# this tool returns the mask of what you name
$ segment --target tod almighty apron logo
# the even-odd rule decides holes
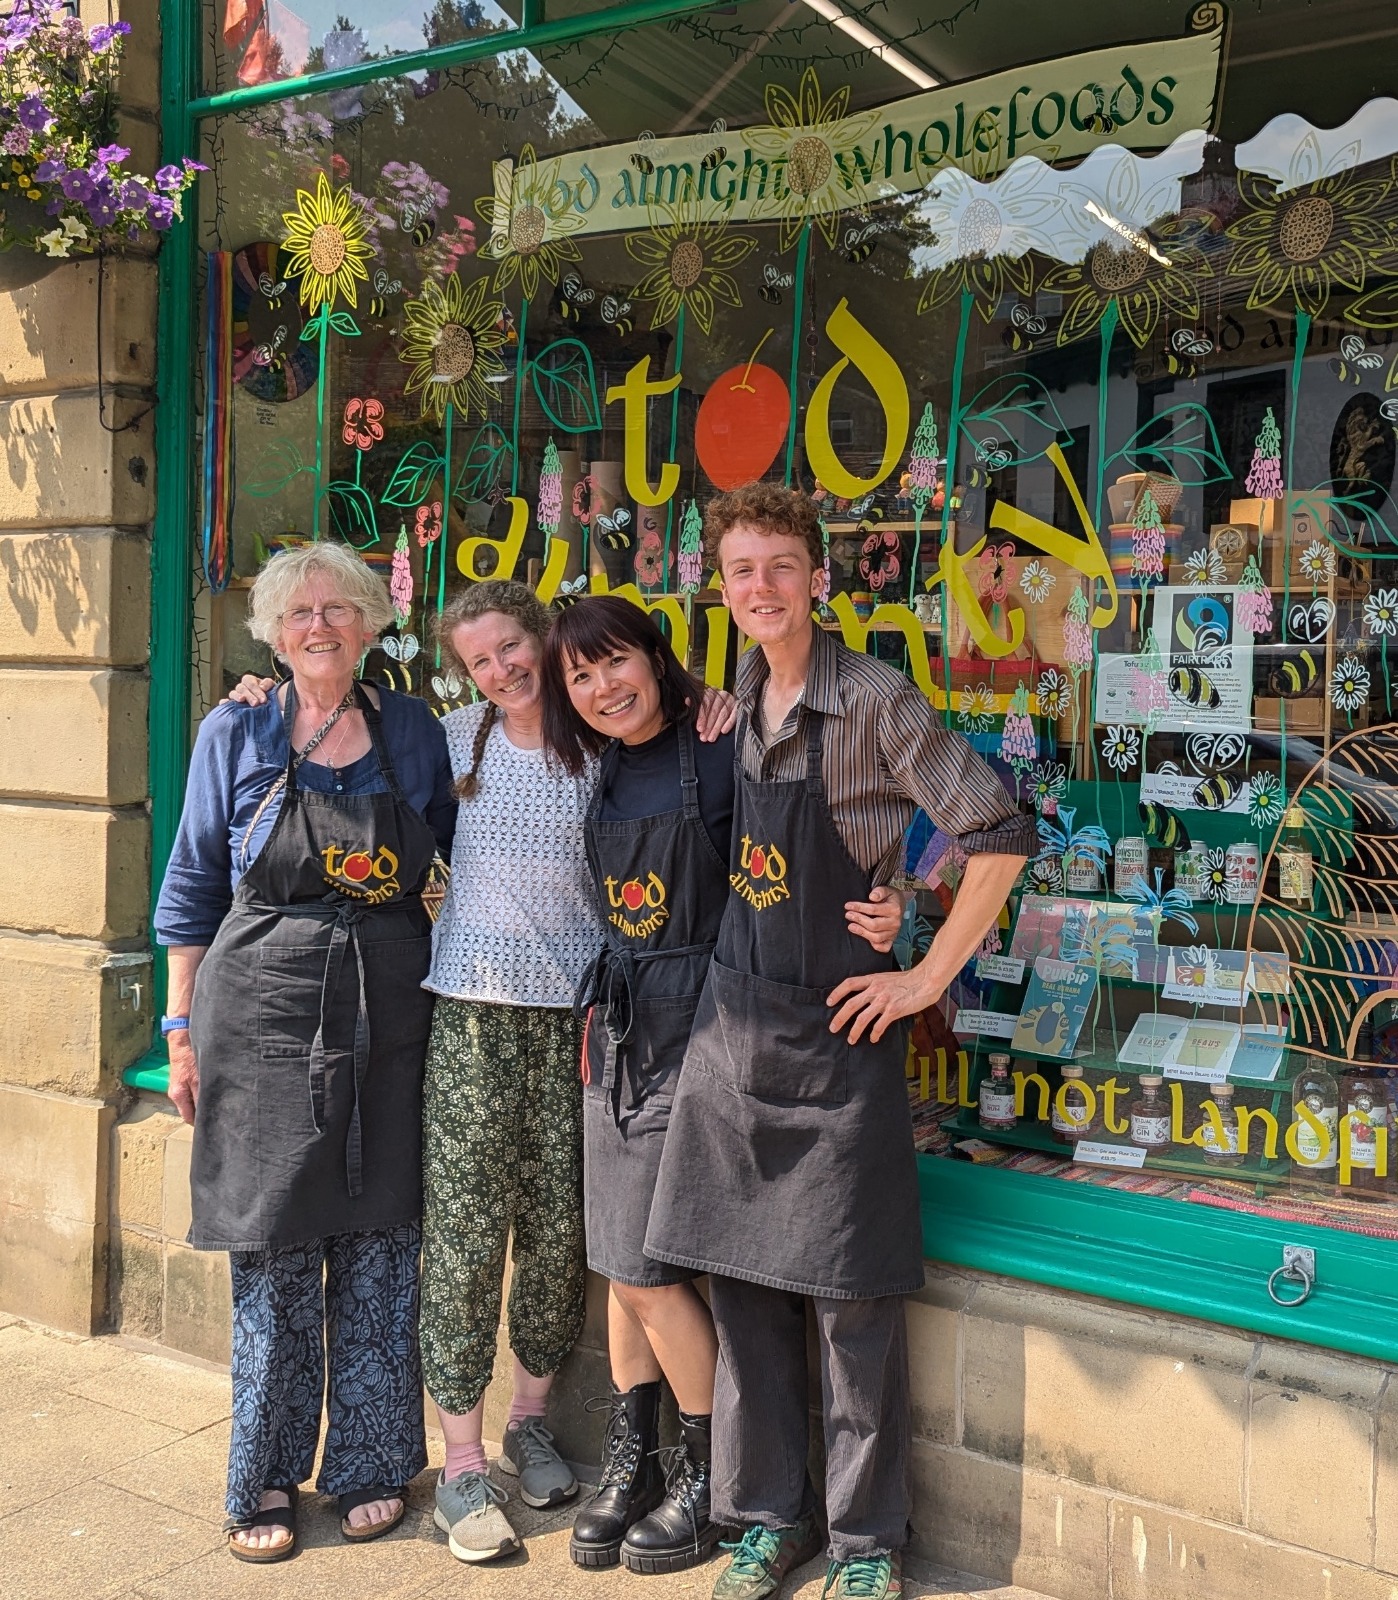
[[[366,850],[351,850],[331,843],[320,852],[326,882],[341,893],[376,904],[390,899],[401,891],[398,878],[399,858],[386,846],[382,846],[372,855]]]
[[[618,885],[618,879],[608,876],[604,881],[612,910],[608,921],[624,935],[631,938],[646,938],[658,930],[671,916],[665,903],[667,892],[664,882],[652,870],[644,883],[636,876]],[[636,921],[630,920],[644,909],[650,912]]]
[[[749,877],[737,872],[730,874],[730,883],[734,891],[758,912],[791,897],[786,881],[787,865],[785,858],[770,842],[765,846],[755,845],[749,836],[744,835],[741,841],[740,864]]]

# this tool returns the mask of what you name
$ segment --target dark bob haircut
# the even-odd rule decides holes
[[[545,640],[542,659],[543,733],[546,750],[558,759],[571,775],[582,772],[588,756],[599,756],[611,742],[610,737],[587,724],[574,709],[567,689],[567,676],[574,662],[595,663],[613,651],[633,650],[652,658],[659,682],[661,709],[667,726],[693,717],[702,700],[703,686],[682,665],[671,646],[650,615],[632,603],[610,594],[584,598],[563,610]]]

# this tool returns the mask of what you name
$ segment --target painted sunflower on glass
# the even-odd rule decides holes
[[[650,328],[656,329],[672,321],[683,307],[706,335],[711,334],[717,301],[737,309],[741,304],[738,283],[729,270],[745,261],[757,247],[757,239],[729,232],[724,220],[704,220],[696,211],[665,208],[665,223],[655,224],[645,233],[627,235],[624,245],[633,259],[651,271],[630,291],[632,301],[651,303]]]
[[[368,224],[362,208],[353,200],[349,186],[333,190],[324,171],[317,175],[316,191],[297,190],[295,210],[282,214],[287,231],[282,245],[288,255],[282,266],[288,277],[298,278],[300,303],[314,313],[324,305],[332,309],[340,297],[357,308],[357,283],[370,281],[364,262],[374,254],[366,239]]]
[[[856,175],[843,172],[836,155],[870,134],[878,118],[873,111],[849,117],[850,85],[843,85],[827,97],[823,96],[815,68],[806,67],[794,96],[780,84],[768,83],[764,94],[768,125],[747,129],[747,141],[754,153],[771,162],[782,161],[780,182],[774,180],[758,203],[755,217],[776,217],[780,224],[780,249],[788,249],[798,240],[806,222],[818,226],[831,249],[836,245],[839,213],[863,202],[863,188]]]
[[[485,380],[504,371],[495,353],[505,342],[502,303],[488,298],[490,281],[482,276],[468,287],[454,274],[442,283],[431,277],[425,281],[420,298],[403,302],[404,327],[399,357],[412,369],[404,388],[405,396],[420,392],[422,414],[442,418],[448,401],[462,417],[487,414],[489,395]]]
[[[1228,277],[1250,281],[1248,309],[1298,305],[1313,315],[1324,313],[1332,288],[1361,292],[1369,273],[1377,270],[1381,257],[1392,252],[1395,243],[1383,205],[1394,183],[1390,175],[1360,177],[1351,169],[1278,195],[1272,182],[1250,173],[1239,174],[1239,190],[1249,209],[1224,230],[1235,245],[1227,265]]]
[[[476,210],[492,231],[478,252],[483,258],[497,262],[492,286],[499,293],[518,279],[526,299],[532,300],[542,280],[551,284],[560,280],[563,262],[581,262],[581,255],[568,234],[583,226],[584,217],[570,207],[557,214],[548,204],[558,182],[558,159],[539,166],[533,144],[524,144],[517,163],[495,162],[493,195],[477,199]]]
[[[1139,244],[1118,239],[1094,244],[1081,262],[1052,267],[1039,282],[1040,291],[1062,295],[1066,304],[1056,338],[1060,346],[1082,339],[1098,327],[1111,301],[1116,301],[1121,325],[1138,349],[1150,342],[1164,313],[1192,322],[1200,317],[1199,282],[1214,275],[1208,262],[1193,240],[1194,224],[1183,218],[1157,228],[1151,240],[1142,233]]]

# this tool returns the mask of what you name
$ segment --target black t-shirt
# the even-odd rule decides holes
[[[651,740],[632,746],[621,745],[611,760],[612,771],[599,805],[599,819],[609,821],[636,820],[677,810],[682,806],[677,727],[672,725]],[[701,821],[722,862],[729,861],[735,790],[734,759],[734,735],[731,731],[710,744],[693,737]]]

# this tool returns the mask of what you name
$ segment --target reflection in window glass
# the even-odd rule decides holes
[[[469,696],[428,644],[432,615],[457,585],[497,573],[527,576],[551,600],[609,587],[656,608],[677,644],[712,682],[731,676],[737,647],[696,546],[700,512],[715,490],[765,475],[803,485],[819,500],[829,541],[822,625],[903,668],[1038,819],[1042,848],[981,956],[914,1033],[909,1094],[925,1151],[1246,1211],[1285,1205],[1337,1226],[1354,1226],[1354,1200],[1398,1198],[1388,1150],[1398,1053],[1397,799],[1390,650],[1398,636],[1398,354],[1398,106],[1377,96],[1394,48],[1382,15],[1348,1],[1234,16],[1227,48],[1219,9],[1142,4],[1126,24],[1095,7],[1048,19],[1010,4],[982,5],[951,29],[921,5],[889,13],[875,53],[809,5],[755,5],[226,116],[206,126],[206,526],[213,578],[207,696],[252,659],[237,625],[243,588],[270,551],[314,536],[346,539],[391,577],[401,624],[370,668],[444,710]],[[912,946],[924,944],[957,879],[957,859],[928,823],[909,836],[907,871],[927,886]],[[1358,62],[1331,45],[1368,27],[1374,41]]]

